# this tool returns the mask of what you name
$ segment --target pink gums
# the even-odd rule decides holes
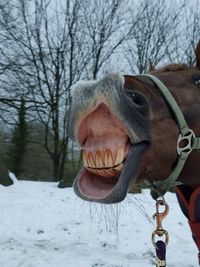
[[[121,121],[114,115],[110,112],[108,108],[102,103],[98,108],[85,118],[82,122],[80,127],[78,131],[78,140],[81,145],[83,150],[94,152],[100,150],[98,151],[102,151],[109,148],[113,155],[113,157],[119,147],[126,149],[125,148],[128,141],[128,132],[125,128]]]

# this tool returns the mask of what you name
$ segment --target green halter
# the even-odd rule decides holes
[[[176,184],[176,180],[177,180],[184,166],[188,156],[192,150],[200,150],[200,137],[196,137],[194,133],[188,126],[186,122],[182,112],[179,107],[176,101],[166,86],[156,77],[152,75],[148,74],[140,75],[141,76],[148,77],[156,86],[158,88],[173,112],[175,116],[177,123],[179,127],[180,133],[177,143],[177,150],[178,158],[177,163],[175,167],[170,175],[167,179],[163,181],[159,181],[151,184],[151,194],[154,199],[164,195],[172,186]],[[187,143],[185,147],[179,146],[184,139]]]

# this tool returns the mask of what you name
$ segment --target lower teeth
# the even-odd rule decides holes
[[[89,172],[99,176],[106,177],[115,177],[122,171],[123,167],[123,163],[121,163],[121,164],[113,168],[105,169],[99,169],[91,168],[87,168]]]

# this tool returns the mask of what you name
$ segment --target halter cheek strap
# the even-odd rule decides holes
[[[180,109],[176,101],[166,86],[156,77],[152,75],[148,74],[140,75],[140,76],[147,77],[155,84],[157,88],[161,93],[170,108],[173,112],[175,116],[177,124],[178,124],[180,133],[179,137],[177,141],[177,163],[169,177],[166,180],[153,183],[150,184],[151,188],[151,194],[154,199],[156,199],[160,196],[162,196],[174,185],[175,185],[178,178],[185,164],[189,154],[194,150],[200,150],[200,137],[196,137],[194,132],[189,128],[181,110]],[[181,146],[182,141],[186,141],[186,146]]]

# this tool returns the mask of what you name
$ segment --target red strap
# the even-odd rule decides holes
[[[197,247],[199,250],[200,252],[200,222],[190,222],[189,220],[189,224],[192,232],[193,238],[195,242]]]
[[[192,194],[190,198],[189,208],[190,218],[191,221],[196,221],[197,219],[195,213],[196,204],[197,205],[199,205],[199,200],[197,203],[197,199],[199,195],[200,197],[200,187],[199,187],[195,189]],[[200,217],[199,215],[199,213],[197,217]]]
[[[176,189],[177,196],[179,201],[179,204],[182,210],[185,215],[189,220],[189,224],[191,229],[192,235],[199,252],[198,256],[199,262],[199,266],[200,264],[200,225],[199,214],[200,210],[198,209],[200,200],[199,198],[200,194],[200,187],[199,187],[194,190],[185,186],[177,186]],[[189,191],[189,196],[188,194]]]
[[[189,204],[186,199],[180,187],[178,186],[175,187],[175,188],[177,195],[178,195],[185,206],[188,211],[189,209]]]

